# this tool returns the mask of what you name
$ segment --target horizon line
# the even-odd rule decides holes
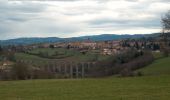
[[[160,33],[161,32],[157,32],[155,33],[148,33],[134,34],[107,34],[109,33],[103,34],[99,34],[89,35],[75,36],[66,37],[54,36],[48,36],[50,37],[46,36],[32,36],[28,37],[30,36],[26,37],[20,37],[5,39],[0,39],[0,41],[12,40],[15,39],[28,38],[57,38],[64,39],[73,38],[84,37],[93,36],[106,35],[143,35],[156,34]]]

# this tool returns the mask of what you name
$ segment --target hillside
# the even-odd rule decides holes
[[[165,57],[167,58],[160,58],[156,60],[150,65],[143,68],[137,71],[141,71],[144,75],[170,75],[170,57]]]
[[[96,55],[95,53],[91,52],[89,52],[85,55],[77,51],[64,49],[62,48],[57,48],[53,49],[47,48],[38,48],[40,49],[35,49],[29,52],[29,54],[23,53],[16,53],[15,56],[17,60],[27,60],[36,61],[39,65],[40,60],[42,64],[43,63],[50,61],[73,61],[77,62],[82,61],[92,61],[96,59],[99,60],[107,59],[111,56],[105,55]],[[47,53],[49,57],[44,57],[38,56],[39,54],[39,52],[46,53]],[[56,54],[57,51],[57,56]]]

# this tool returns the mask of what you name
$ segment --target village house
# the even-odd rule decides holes
[[[86,40],[82,42],[81,41],[81,45],[83,46],[83,48],[96,49],[96,42],[94,42],[89,39],[87,40]]]
[[[122,48],[120,47],[116,47],[114,48],[110,48],[112,49],[107,48],[103,49],[101,53],[101,54],[106,55],[112,55],[119,54],[121,52]]]
[[[4,61],[0,63],[0,70],[7,70],[10,66],[14,64],[13,62],[9,61]]]
[[[72,48],[82,48],[82,46],[80,42],[72,42],[68,44],[70,45],[69,46]]]
[[[107,48],[103,49],[102,54],[105,55],[112,55],[112,50],[110,49],[105,49]]]

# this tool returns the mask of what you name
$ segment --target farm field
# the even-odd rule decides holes
[[[64,79],[56,80],[58,79],[44,80],[35,80],[13,81],[0,81],[0,98],[3,100],[168,100],[170,97],[170,80],[169,75],[166,75],[162,76],[149,76],[137,77],[119,78],[111,77],[107,78],[95,79]]]

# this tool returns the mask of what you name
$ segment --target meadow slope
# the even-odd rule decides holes
[[[151,64],[143,68],[138,70],[139,71],[143,73],[145,75],[170,75],[170,57],[165,57],[167,58],[161,58],[156,60]]]
[[[0,81],[0,96],[1,100],[168,100],[170,97],[170,76],[145,76],[141,77],[118,78],[113,77],[100,79],[66,79],[58,80],[54,79],[50,80],[36,80],[14,81]]]

